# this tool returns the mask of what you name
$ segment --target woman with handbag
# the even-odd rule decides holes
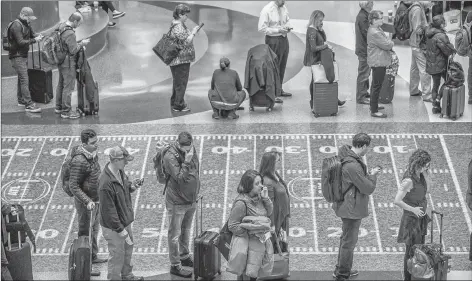
[[[392,40],[387,37],[381,28],[383,21],[383,13],[377,9],[370,12],[368,17],[370,26],[367,35],[367,42],[368,46],[367,53],[367,62],[372,71],[372,81],[370,105],[371,116],[378,118],[386,118],[387,115],[377,110],[382,109],[384,108],[379,106],[379,96],[386,73],[386,68],[392,64],[392,56],[390,51],[392,50],[394,44]]]
[[[185,24],[188,18],[188,13],[190,13],[190,8],[186,5],[180,4],[175,7],[173,14],[174,21],[173,19],[169,36],[178,42],[182,49],[178,53],[177,57],[172,60],[169,65],[172,73],[173,81],[173,85],[171,103],[172,110],[178,112],[183,112],[190,111],[190,107],[186,104],[184,99],[189,77],[190,63],[195,61],[195,52],[193,40],[200,28],[199,26],[194,27],[192,31],[189,30]]]
[[[332,50],[334,48],[326,42],[327,37],[325,32],[323,28],[324,13],[319,10],[315,10],[311,15],[308,25],[307,29],[306,38],[306,49],[304,57],[304,66],[311,66],[317,64],[321,62],[321,51],[328,48]],[[314,78],[313,80],[313,76],[309,87],[311,100],[310,101],[310,108],[313,104]],[[345,101],[340,101],[338,98],[338,106],[341,106],[345,104]]]

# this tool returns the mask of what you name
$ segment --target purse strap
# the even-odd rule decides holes
[[[171,28],[170,26],[168,33],[167,34],[167,36],[169,36],[173,28],[177,25],[178,25],[176,22],[175,24],[171,24]]]

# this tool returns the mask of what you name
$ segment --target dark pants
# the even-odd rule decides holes
[[[69,63],[65,63],[62,65],[58,66],[59,79],[58,84],[56,90],[56,109],[61,111],[66,114],[70,112],[72,108],[71,103],[71,99],[72,93],[75,89],[76,77],[75,64],[71,64],[69,67]]]
[[[13,280],[8,268],[7,265],[3,265],[2,263],[1,268],[1,280],[9,281]]]
[[[28,69],[27,65],[28,59],[21,57],[15,57],[10,60],[13,67],[17,73],[18,78],[17,91],[17,97],[18,103],[23,104],[27,106],[33,104],[30,93],[29,88],[29,79],[27,69]]]
[[[86,206],[79,201],[80,200],[75,199],[75,206],[77,211],[78,225],[79,225],[78,236],[88,236],[89,234],[90,220],[92,219],[92,259],[97,258],[98,250],[98,244],[97,240],[99,229],[99,208],[98,203],[95,203],[95,207],[92,213],[92,218],[90,212],[88,211]]]
[[[279,68],[279,72],[282,85],[283,84],[284,80],[284,75],[287,63],[289,52],[289,42],[287,37],[281,36],[266,36],[265,39],[265,44],[269,45],[270,49],[277,55],[277,59]]]
[[[369,78],[371,70],[371,69],[367,63],[367,58],[365,57],[358,56],[358,62],[359,60],[358,69],[357,83],[356,90],[356,101],[359,102],[366,98],[367,94],[368,94],[369,84]]]
[[[413,236],[411,239],[411,244],[405,244],[406,248],[404,258],[404,280],[407,281],[411,280],[411,275],[408,271],[407,266],[407,262],[410,257],[410,250],[413,245],[418,244],[424,244],[425,242],[425,236],[423,235],[419,235],[417,236]]]
[[[111,12],[115,11],[114,5],[113,5],[112,1],[100,1],[100,3],[99,3],[104,11],[108,14],[109,9]]]
[[[469,261],[472,261],[472,234],[471,232],[470,238],[470,242],[469,255]]]
[[[432,89],[432,100],[441,99],[442,95],[442,93],[438,93],[441,82],[441,76],[445,81],[446,77],[446,71],[443,71],[443,72],[435,74],[432,75],[433,84]]]
[[[372,67],[372,87],[371,92],[370,107],[371,113],[377,113],[378,111],[378,102],[380,93],[385,76],[386,72],[386,67]]]
[[[468,76],[467,80],[468,86],[468,90],[469,100],[471,100],[472,98],[472,58],[470,57],[469,56],[469,61]]]
[[[361,219],[352,219],[342,218],[342,230],[343,232],[340,238],[340,245],[339,247],[337,264],[335,270],[336,280],[344,280],[349,278],[351,269],[352,269],[354,250],[358,240],[359,230],[361,223]]]
[[[179,110],[185,108],[186,106],[184,99],[189,77],[190,63],[184,63],[186,64],[181,64],[170,67],[171,69],[173,80],[173,84],[171,102],[171,107]]]

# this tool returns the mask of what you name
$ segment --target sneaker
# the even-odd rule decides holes
[[[116,26],[116,23],[114,22],[109,22],[108,25],[109,29],[111,26],[111,28]]]
[[[346,101],[342,101],[338,100],[338,106],[341,107],[346,103]]]
[[[350,275],[350,277],[358,276],[359,275],[359,271],[357,270],[351,270]],[[336,274],[334,271],[332,275],[334,279],[335,277],[336,279]]]
[[[125,12],[121,12],[117,10],[116,9],[113,13],[113,19],[116,19],[122,17],[126,14]]]
[[[136,276],[133,274],[131,274],[127,276],[122,276],[122,280],[138,281],[143,281],[144,279],[144,277],[140,276]]]
[[[108,259],[106,258],[99,258],[97,257],[92,260],[92,264],[96,264],[109,262],[108,261]]]
[[[414,94],[411,94],[410,92],[410,96],[422,96],[423,94],[420,90],[418,93]]]
[[[96,269],[92,269],[91,272],[91,276],[95,276],[96,277],[101,275],[101,272]]]
[[[37,107],[36,106],[35,104],[31,104],[31,105],[25,107],[25,111],[27,112],[36,113],[40,113],[42,111],[41,108]]]
[[[237,119],[240,117],[233,111],[231,111],[228,115],[228,119]]]
[[[191,257],[188,257],[188,258],[181,260],[181,264],[182,266],[193,267],[194,265],[193,261]]]
[[[424,102],[433,102],[432,98],[432,94],[425,94],[427,95],[423,95],[422,98]]]
[[[187,278],[193,277],[192,276],[192,271],[187,270],[185,269],[180,266],[171,266],[170,270],[170,274],[171,274],[182,277]]]
[[[20,107],[24,107],[27,105],[25,103],[19,102],[18,101],[18,106]]]
[[[217,120],[220,119],[220,116],[218,112],[216,110],[214,113],[213,111],[212,118]]]
[[[173,107],[172,108],[173,111],[178,112],[186,112],[191,110],[189,106],[187,104],[185,107],[181,109]]]
[[[61,114],[62,112],[62,110],[60,109],[55,109],[55,114]]]
[[[75,112],[71,112],[67,113],[61,113],[61,118],[66,119],[76,119],[81,117],[81,115]]]

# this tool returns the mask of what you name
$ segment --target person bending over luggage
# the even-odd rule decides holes
[[[281,176],[277,173],[276,168],[277,163],[280,163],[282,154],[275,151],[265,152],[262,157],[260,165],[259,172],[263,178],[264,185],[268,188],[269,197],[273,203],[274,208],[271,217],[271,225],[275,234],[280,237],[282,251],[285,252],[287,249],[287,243],[286,234],[289,229],[290,205],[290,199],[286,183],[284,181]]]
[[[134,214],[131,195],[136,189],[141,187],[142,182],[139,178],[131,182],[125,172],[124,169],[127,164],[134,159],[123,146],[117,146],[110,149],[109,155],[110,161],[106,165],[101,174],[99,182],[100,222],[102,227],[103,235],[108,244],[109,258],[107,280],[144,280],[144,278],[133,275],[133,268],[132,257],[134,240],[131,225],[134,220]]]
[[[8,41],[10,46],[9,53],[9,57],[12,67],[16,72],[18,77],[17,90],[17,94],[18,106],[24,106],[26,112],[37,113],[41,113],[41,108],[37,107],[31,98],[31,94],[29,88],[28,65],[28,56],[30,45],[39,41],[44,37],[40,34],[34,33],[31,27],[31,22],[37,19],[33,14],[33,10],[29,7],[23,7],[17,19],[14,20],[7,31]]]
[[[269,197],[267,187],[263,186],[262,176],[256,170],[247,170],[242,176],[237,190],[238,194],[234,201],[228,220],[228,228],[233,233],[233,237],[237,236],[248,240],[246,244],[248,248],[247,254],[247,258],[244,275],[249,276],[251,281],[256,279],[261,274],[271,274],[273,266],[273,248],[270,238],[261,243],[260,234],[264,234],[270,231],[270,223],[258,225],[249,222],[245,222],[245,218],[256,217],[269,220],[269,218],[272,214],[273,210],[273,204]],[[243,276],[238,276],[238,280],[243,280]]]
[[[367,36],[368,52],[367,57],[367,61],[372,70],[372,83],[370,105],[371,116],[378,118],[386,118],[387,115],[378,111],[379,109],[383,109],[384,107],[378,105],[379,96],[385,76],[387,66],[391,65],[392,61],[390,50],[392,50],[394,44],[392,40],[387,37],[381,27],[383,23],[383,13],[378,10],[374,10],[369,13],[369,23],[370,25]]]
[[[219,119],[227,115],[228,119],[236,119],[240,117],[236,115],[236,111],[244,100],[245,100],[246,94],[242,87],[238,73],[234,70],[230,69],[230,61],[227,57],[220,58],[220,69],[215,70],[212,77],[211,86],[208,95],[211,104],[213,108],[213,113],[212,117],[215,119]]]
[[[306,38],[306,48],[304,58],[304,66],[310,66],[321,63],[321,51],[328,48],[332,50],[334,48],[326,42],[327,37],[325,32],[323,28],[324,13],[319,10],[315,10],[311,14],[307,29]],[[311,100],[310,101],[310,106],[313,110],[313,101],[314,81],[313,76],[309,86]],[[338,106],[341,106],[345,104],[345,101],[340,101],[338,98]]]
[[[469,163],[468,168],[468,174],[467,172],[468,178],[468,187],[466,197],[466,201],[469,208],[472,212],[472,159]],[[472,234],[471,232],[470,239],[470,245],[471,247],[469,249],[469,261],[472,261]]]
[[[446,78],[447,65],[449,56],[454,54],[456,52],[452,43],[450,43],[449,39],[444,29],[446,25],[444,17],[442,15],[438,15],[433,18],[432,22],[425,32],[426,40],[426,49],[425,53],[426,61],[426,72],[432,76],[433,83],[432,90],[433,107],[432,111],[435,115],[441,112],[440,101],[442,94],[438,92],[440,87],[441,77],[445,80]]]
[[[75,205],[77,213],[78,227],[78,236],[89,236],[89,229],[92,219],[92,263],[102,263],[107,262],[107,259],[98,258],[98,244],[97,240],[99,229],[99,197],[98,193],[99,185],[99,178],[101,170],[97,154],[98,144],[97,146],[98,138],[96,132],[90,129],[86,129],[81,132],[81,140],[82,144],[77,146],[72,149],[71,154],[69,185],[70,190],[74,196]],[[101,273],[94,273],[95,277]]]
[[[394,204],[403,209],[403,213],[400,224],[397,240],[398,243],[405,243],[406,248],[404,258],[404,280],[411,280],[411,275],[407,269],[407,262],[410,257],[410,249],[415,244],[424,244],[427,231],[427,227],[430,220],[430,211],[427,204],[427,200],[426,196],[429,192],[428,187],[431,187],[429,170],[431,159],[429,153],[422,149],[418,149],[410,156],[408,165],[405,172],[401,183],[395,197]]]
[[[72,111],[71,96],[76,84],[76,56],[80,49],[88,44],[91,40],[85,39],[80,42],[77,42],[76,35],[74,30],[82,24],[83,20],[82,14],[78,12],[74,12],[66,22],[60,24],[58,28],[62,34],[61,33],[61,38],[65,54],[58,54],[58,57],[64,57],[63,62],[58,64],[59,79],[56,91],[56,102],[55,113],[60,115],[62,119],[76,119],[80,117],[80,114]]]

